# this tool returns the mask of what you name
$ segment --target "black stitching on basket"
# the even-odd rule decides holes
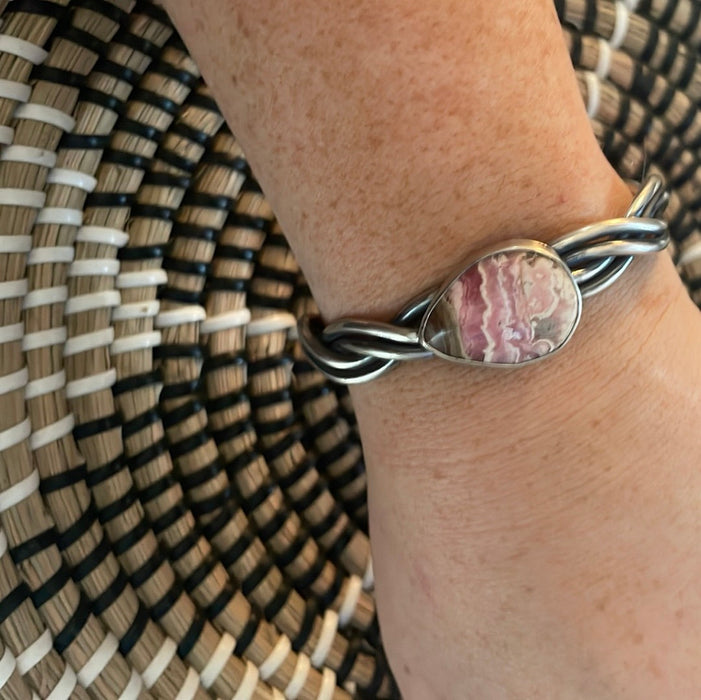
[[[277,442],[272,445],[268,446],[263,449],[263,453],[267,461],[272,461],[279,457],[287,451],[299,441],[302,435],[300,431],[294,431],[284,436]]]
[[[167,257],[163,263],[163,269],[188,275],[205,276],[209,273],[211,267],[211,263],[192,260],[185,260],[172,257]]]
[[[198,448],[206,444],[210,439],[209,435],[203,431],[198,431],[192,435],[177,442],[171,444],[170,449],[171,456],[176,459],[192,452]]]
[[[259,264],[255,267],[254,277],[268,280],[272,280],[277,282],[291,285],[295,285],[298,277],[298,272],[293,272]]]
[[[198,144],[204,146],[210,141],[211,135],[206,132],[197,129],[180,120],[169,129],[170,133],[181,137]]]
[[[279,232],[271,231],[268,235],[265,241],[265,246],[282,247],[289,251],[289,244],[284,234]]]
[[[122,453],[110,462],[96,469],[89,471],[86,476],[86,484],[91,488],[111,478],[128,467],[128,465]]]
[[[117,258],[122,261],[138,261],[152,259],[163,258],[166,253],[168,244],[157,244],[146,246],[125,247],[118,250]]]
[[[247,515],[253,512],[263,503],[267,500],[276,487],[269,482],[264,482],[249,496],[241,499],[241,505]]]
[[[105,535],[94,549],[90,553],[85,556],[83,560],[73,567],[72,574],[74,580],[78,583],[86,577],[110,555],[111,551],[110,545]]]
[[[205,608],[205,612],[208,618],[212,620],[216,618],[227,606],[234,596],[236,591],[226,582],[223,589],[211,603]]]
[[[289,389],[285,388],[276,391],[258,395],[251,396],[250,401],[252,408],[259,408],[290,401],[291,397]]]
[[[174,101],[158,93],[142,88],[137,88],[132,93],[130,97],[130,101],[137,102],[141,102],[147,104],[173,116],[177,115],[180,109],[180,105]]]
[[[320,576],[326,564],[326,561],[320,553],[307,571],[295,578],[295,585],[298,589],[303,591],[309,589],[312,585]]]
[[[344,514],[342,509],[335,501],[334,505],[326,516],[319,522],[309,527],[310,534],[316,539],[320,539],[329,532],[343,514]]]
[[[124,102],[116,96],[87,87],[82,87],[80,95],[80,101],[93,104],[120,115],[123,113],[125,106]]]
[[[85,203],[85,208],[97,208],[101,207],[108,208],[124,208],[131,207],[134,202],[135,195],[131,193],[107,192],[92,192],[87,195]]]
[[[51,43],[53,48],[54,41],[60,40],[67,40],[79,47],[86,49],[99,56],[104,55],[107,51],[109,44],[92,34],[73,25],[64,25],[54,37]]]
[[[101,523],[107,523],[130,508],[137,500],[137,495],[136,490],[132,487],[126,494],[99,510],[99,518]]]
[[[112,546],[115,555],[119,556],[125,553],[135,545],[150,532],[150,525],[146,519],[142,518],[134,528],[113,541]]]
[[[230,502],[232,496],[230,484],[220,492],[208,498],[198,501],[193,501],[191,504],[191,510],[194,515],[198,516],[208,514],[224,506]]]
[[[183,488],[187,491],[197,487],[210,480],[215,478],[222,471],[221,463],[217,457],[211,463],[189,474],[181,475],[180,482]]]
[[[104,16],[121,25],[125,24],[129,18],[129,14],[120,8],[110,2],[101,2],[98,0],[72,0],[71,7],[77,7],[84,8]]]
[[[180,155],[174,151],[172,151],[163,147],[160,147],[155,154],[154,159],[163,161],[163,162],[176,168],[188,172],[192,172],[198,166],[198,161],[192,160]]]
[[[260,307],[287,310],[289,306],[289,299],[285,298],[281,298],[265,295],[258,293],[249,292],[247,300],[249,307]]]
[[[189,188],[193,178],[189,175],[177,174],[169,172],[153,171],[149,171],[143,176],[142,185],[158,186],[185,190]]]
[[[236,645],[234,651],[234,656],[242,656],[251,644],[257,632],[259,625],[259,619],[255,613],[251,613],[250,617],[237,639]]]
[[[259,373],[271,369],[293,364],[290,357],[283,355],[277,355],[279,356],[265,358],[256,361],[252,361],[248,363],[249,372],[254,373]]]
[[[275,566],[274,563],[267,554],[263,554],[260,560],[256,566],[241,582],[241,589],[244,595],[248,596],[260,585],[263,580]]]
[[[192,344],[181,344],[163,345],[153,348],[153,357],[156,359],[180,358],[185,357],[199,359],[203,356],[204,350],[199,344],[194,343]]]
[[[157,549],[145,562],[130,575],[130,580],[133,587],[137,589],[144,585],[162,565],[165,560],[165,558],[161,551]]]
[[[139,640],[145,629],[150,617],[149,613],[139,600],[137,611],[129,627],[119,642],[119,651],[123,656],[127,656],[131,651]]]
[[[224,465],[224,468],[228,476],[233,480],[241,470],[249,468],[256,461],[261,457],[256,451],[246,451],[234,458]]]
[[[213,194],[190,190],[186,195],[183,201],[183,206],[192,206],[204,208],[208,208],[222,210],[234,210],[237,200],[220,194]]]
[[[99,616],[107,610],[119,597],[124,591],[128,582],[126,578],[120,569],[112,582],[93,602],[93,610],[94,614]]]
[[[198,81],[200,77],[182,68],[178,68],[164,61],[158,61],[155,65],[151,66],[149,71],[177,81],[187,87],[193,87]]]
[[[662,14],[657,20],[660,25],[664,26],[668,25],[674,14],[677,8],[679,0],[666,0],[666,5],[664,10]]]
[[[304,535],[300,532],[294,541],[284,550],[275,555],[275,559],[280,567],[285,568],[297,558],[306,545],[307,541]]]
[[[202,161],[208,165],[219,165],[238,172],[250,177],[251,173],[251,169],[249,163],[244,157],[238,156],[233,156],[224,152],[213,152],[209,151],[203,155]]]
[[[160,620],[175,604],[182,594],[182,590],[178,582],[176,580],[162,597],[155,603],[151,609],[151,617],[156,621]]]
[[[221,258],[225,258],[245,261],[249,262],[254,260],[256,256],[256,252],[255,250],[238,246],[220,243],[217,246],[215,253],[216,257]]]
[[[48,476],[41,479],[40,486],[40,492],[44,495],[58,491],[83,481],[87,473],[84,463],[55,475]]]
[[[342,685],[345,681],[350,673],[354,665],[361,647],[362,638],[355,636],[349,640],[348,647],[341,663],[336,670],[337,685]]]
[[[169,428],[183,421],[200,412],[203,408],[203,404],[197,399],[193,399],[178,407],[161,415],[161,419],[164,427]]]
[[[263,614],[266,620],[272,621],[285,605],[292,592],[292,588],[287,584],[283,584],[270,601],[263,609]]]
[[[109,146],[110,140],[110,135],[100,135],[88,134],[70,133],[64,132],[61,138],[59,145],[59,150],[104,150]]]
[[[663,115],[671,104],[677,93],[676,89],[671,85],[667,84],[665,89],[659,101],[655,107],[655,112]]]
[[[160,420],[160,416],[156,409],[151,408],[143,413],[125,422],[122,427],[122,435],[124,439],[131,437],[145,428],[156,423]]]
[[[290,472],[278,479],[278,484],[283,490],[287,490],[300,480],[306,473],[314,467],[314,464],[310,457],[307,456]]]
[[[222,368],[245,365],[246,363],[245,359],[242,353],[240,351],[238,354],[230,353],[223,354],[207,358],[204,363],[201,370],[202,374],[205,374]]]
[[[209,415],[213,414],[248,402],[248,396],[242,392],[235,394],[226,394],[212,399],[208,399],[206,403],[206,408]]]
[[[659,41],[659,30],[656,25],[651,23],[647,26],[649,27],[649,32],[646,44],[641,53],[640,60],[646,63],[648,62],[654,53]]]
[[[159,534],[172,525],[189,512],[183,504],[179,502],[159,517],[152,521],[152,528],[155,534]]]
[[[679,52],[680,46],[679,42],[673,35],[668,35],[668,42],[665,55],[658,69],[657,73],[667,74],[669,73]],[[636,65],[642,65],[641,63]]]
[[[327,475],[330,487],[334,490],[339,491],[364,475],[366,470],[362,459],[358,459],[353,465],[347,468],[340,474],[334,477]]]
[[[265,525],[258,527],[258,534],[261,540],[265,542],[269,540],[279,532],[288,520],[288,514],[284,511],[278,511]]]
[[[148,204],[136,203],[132,208],[131,214],[132,218],[142,218],[155,219],[163,221],[172,221],[176,216],[178,210],[167,207]]]
[[[198,377],[184,382],[171,384],[164,386],[161,392],[160,399],[162,401],[166,401],[170,399],[196,394],[199,391],[201,379],[202,378]]]
[[[0,625],[30,596],[30,591],[27,585],[22,581],[3,598],[0,602]]]
[[[156,459],[167,451],[166,443],[164,438],[162,438],[150,445],[140,452],[130,457],[130,466],[132,470],[137,470],[145,466]]]
[[[197,613],[195,613],[192,622],[185,635],[180,642],[177,648],[177,652],[179,657],[184,659],[188,656],[197,642],[201,634],[205,624],[205,619]]]
[[[687,25],[681,33],[680,31],[680,37],[682,41],[686,41],[693,35],[699,24],[699,20],[701,16],[701,5],[695,2],[690,4],[690,14]]]
[[[249,419],[243,419],[232,424],[220,430],[212,431],[212,436],[218,444],[222,444],[241,436],[246,433],[252,433],[256,431],[253,424]]]
[[[33,67],[29,81],[42,81],[70,87],[82,88],[87,78],[86,75],[72,71],[42,64]]]
[[[134,119],[122,117],[116,125],[115,130],[135,135],[141,138],[151,141],[159,141],[163,136],[164,132],[156,127]]]
[[[151,164],[151,160],[149,157],[134,153],[112,149],[108,149],[104,152],[102,161],[105,163],[114,164],[138,170],[147,170]]]
[[[186,592],[191,593],[197,588],[212,571],[217,564],[217,560],[209,554],[184,580],[183,585]]]
[[[262,217],[254,216],[237,212],[233,212],[228,216],[227,225],[237,227],[257,230],[264,233],[268,233],[272,224],[272,220]]]
[[[37,14],[59,19],[66,14],[67,6],[44,0],[16,0],[9,5],[7,9],[9,13],[18,13]]]
[[[54,637],[53,644],[54,648],[57,653],[62,654],[79,635],[86,623],[91,613],[90,608],[85,598],[81,595],[79,602],[74,613],[61,631]]]
[[[355,517],[360,517],[356,512],[367,505],[367,501],[365,491],[361,491],[360,493],[353,498],[344,500],[344,504],[347,510],[355,514]]]
[[[204,526],[203,526],[202,531],[205,537],[210,540],[216,536],[232,519],[233,515],[228,507],[224,507],[221,511]]]
[[[9,552],[11,557],[15,564],[19,564],[24,561],[52,546],[55,542],[56,532],[53,526],[52,526],[30,538],[10,548]]]
[[[254,538],[248,530],[244,530],[236,541],[225,551],[220,554],[220,561],[225,568],[228,568],[236,562],[240,557],[251,545],[254,541]]]
[[[82,537],[90,529],[97,519],[97,513],[93,502],[91,501],[87,508],[75,522],[64,531],[56,535],[55,542],[59,549],[64,550],[70,547]]]
[[[297,654],[304,648],[312,632],[318,611],[318,604],[314,598],[310,598],[307,603],[303,619],[298,634],[292,641],[292,648]]]
[[[220,232],[218,229],[191,224],[178,222],[174,224],[172,231],[172,237],[178,237],[193,238],[206,241],[213,241],[219,236]]]
[[[246,192],[259,194],[263,195],[262,189],[260,185],[254,178],[250,177],[244,183],[241,189],[242,192]]]
[[[303,512],[313,505],[316,500],[324,493],[325,489],[318,481],[313,484],[309,490],[297,499],[292,500],[292,504],[296,510]]]
[[[219,114],[219,109],[215,100],[211,97],[200,92],[194,92],[188,98],[188,105],[197,107]]]
[[[31,593],[32,604],[38,609],[65,587],[71,577],[71,573],[64,563],[62,562],[59,568],[49,579],[44,582],[42,586]]]
[[[162,374],[159,368],[148,372],[138,374],[119,380],[113,385],[112,390],[113,396],[118,396],[124,393],[132,391],[162,382]]]
[[[73,437],[78,441],[95,436],[121,426],[121,418],[119,414],[115,412],[113,414],[80,424],[74,427],[73,432]]]
[[[187,535],[169,550],[169,554],[172,560],[177,561],[187,554],[192,549],[198,545],[201,537],[196,530],[190,530]]]
[[[133,85],[137,83],[141,77],[139,73],[128,67],[103,57],[96,64],[93,70],[94,73],[103,73],[128,84]]]
[[[683,134],[693,123],[698,113],[698,109],[696,105],[692,102],[690,102],[686,113],[679,124],[673,129],[676,134]]]
[[[144,505],[167,491],[178,483],[172,473],[168,472],[159,479],[139,491],[140,500]]]
[[[320,469],[326,469],[335,462],[342,458],[354,446],[352,442],[345,440],[328,450],[322,453],[317,459],[317,464]]]
[[[340,568],[336,568],[333,582],[325,592],[319,596],[319,600],[323,608],[324,607],[328,607],[334,602],[340,593],[344,580],[344,576]]]
[[[219,291],[226,292],[242,293],[246,291],[250,283],[250,279],[239,278],[217,277],[210,277],[208,280],[205,288],[207,292]]]
[[[369,700],[373,700],[378,697],[381,686],[384,681],[387,674],[385,664],[377,662],[373,676],[368,686],[361,688],[363,698]]]
[[[161,48],[147,39],[136,35],[128,31],[123,31],[114,37],[113,42],[119,44],[126,46],[148,57],[155,58],[160,54]]]

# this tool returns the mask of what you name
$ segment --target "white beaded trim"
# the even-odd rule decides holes
[[[62,207],[45,207],[39,211],[35,223],[38,225],[67,225],[77,227],[82,226],[83,214],[80,210]]]
[[[296,665],[291,679],[284,691],[285,698],[288,700],[295,700],[298,696],[305,684],[309,673],[311,669],[311,663],[307,654],[299,653]]]
[[[227,330],[234,328],[244,326],[249,323],[252,314],[248,308],[243,308],[207,318],[200,323],[200,330],[203,334],[207,334]]]
[[[26,295],[28,288],[28,282],[26,278],[17,280],[0,282],[0,300],[22,297]]]
[[[4,98],[24,103],[28,100],[31,94],[31,86],[18,82],[5,79],[0,79],[0,98]]]
[[[72,297],[67,300],[64,311],[65,315],[69,315],[91,310],[116,307],[120,304],[122,298],[118,290],[110,289],[89,294],[85,294]]]
[[[3,512],[16,505],[38,490],[40,481],[38,471],[35,469],[26,477],[9,488],[4,491],[0,492],[0,512]],[[29,423],[28,419],[24,422]]]
[[[259,667],[260,678],[266,680],[275,674],[285,660],[292,649],[291,640],[285,635],[281,635],[278,640],[275,646],[269,655]]]
[[[139,697],[143,689],[143,682],[141,677],[134,668],[128,683],[118,698],[118,700],[138,700]]]
[[[52,691],[45,700],[69,700],[76,686],[77,680],[75,673],[71,667],[66,664],[63,675]]]
[[[90,175],[77,170],[62,168],[53,168],[47,178],[47,183],[67,186],[82,190],[89,193],[93,191],[97,184],[97,179]]]
[[[120,248],[127,244],[130,236],[125,232],[116,228],[91,225],[87,225],[81,227],[77,234],[76,239],[77,242],[87,242],[108,245]]]
[[[24,675],[38,664],[51,650],[53,645],[52,636],[50,630],[46,629],[43,633],[22,652],[16,657],[17,668],[21,676]]]
[[[322,683],[319,692],[317,696],[317,700],[332,700],[336,685],[336,673],[327,667],[324,667],[322,674]]]
[[[5,555],[8,546],[8,542],[5,534],[3,530],[0,530],[0,559]]]
[[[6,34],[0,34],[0,52],[6,53],[20,57],[35,65],[41,64],[48,56],[48,52],[31,42]]]
[[[3,655],[0,659],[0,690],[5,686],[15,670],[16,666],[16,660],[9,647],[5,647]]]
[[[623,43],[628,33],[630,18],[629,11],[624,2],[619,0],[615,3],[616,11],[616,19],[613,31],[609,41],[612,49],[618,49]]]
[[[28,351],[65,343],[67,338],[67,332],[66,327],[59,327],[25,334],[22,340],[22,351]]]
[[[365,573],[363,577],[363,589],[367,591],[373,589],[374,585],[374,572],[373,561],[372,556],[369,555]]]
[[[24,325],[22,321],[18,323],[0,327],[0,344],[18,341],[24,336]]]
[[[123,304],[114,309],[112,313],[112,321],[120,321],[152,317],[158,314],[160,307],[160,302],[156,300],[145,301]]]
[[[121,289],[162,285],[167,282],[167,272],[161,268],[155,268],[129,272],[125,272],[118,275],[116,279],[116,287]]]
[[[84,259],[74,261],[70,266],[67,273],[69,277],[96,276],[116,276],[119,274],[120,264],[119,260],[113,259],[98,258],[96,259]]]
[[[68,290],[66,285],[52,287],[33,290],[25,295],[23,302],[23,308],[28,309],[46,305],[50,305],[56,303],[65,303],[68,297]]]
[[[156,347],[161,344],[162,337],[160,331],[150,331],[119,338],[114,341],[110,348],[110,354],[113,355]]]
[[[590,71],[584,71],[583,74],[587,87],[587,113],[590,119],[595,118],[599,111],[601,98],[600,83],[595,73]]]
[[[0,205],[11,206],[20,206],[37,209],[41,209],[44,205],[46,198],[46,193],[34,190],[18,188],[0,188]]]
[[[343,602],[338,612],[339,616],[339,627],[342,629],[348,625],[352,618],[358,603],[360,595],[362,590],[363,584],[362,580],[356,575],[351,575],[348,581],[346,592]]]
[[[6,375],[0,376],[0,396],[14,391],[25,386],[28,381],[28,371],[26,367],[14,372]]]
[[[312,665],[316,668],[321,668],[327,657],[333,643],[338,626],[339,619],[337,612],[327,608],[323,620],[322,628],[318,642],[310,658]]]
[[[174,700],[192,700],[200,687],[199,677],[196,671],[191,666],[181,688]]]
[[[33,103],[26,103],[17,106],[14,112],[14,118],[36,121],[54,126],[66,132],[71,132],[75,126],[75,119],[61,110],[43,104]]]
[[[43,247],[33,248],[29,253],[27,260],[27,265],[63,263],[67,264],[72,262],[74,257],[74,248],[71,246],[54,246],[50,247]]]
[[[29,438],[30,449],[34,451],[65,437],[71,433],[75,425],[73,413],[70,413],[57,421],[40,429],[33,431]]]
[[[32,237],[27,235],[16,236],[10,235],[5,236],[0,236],[0,253],[27,253],[31,250],[32,244]]]
[[[201,684],[205,689],[209,689],[213,684],[221,672],[232,655],[236,645],[236,640],[229,633],[223,633],[215,650],[207,663],[200,673],[200,680]]]
[[[259,678],[259,672],[256,666],[250,661],[246,661],[246,670],[238,688],[231,700],[250,700],[255,692]]]
[[[174,657],[177,649],[176,643],[169,637],[165,637],[161,647],[141,675],[146,688],[151,689],[159,679]]]
[[[175,326],[188,323],[195,323],[203,321],[206,317],[205,309],[201,306],[197,305],[188,305],[164,311],[160,311],[155,321],[156,327],[162,328]]]
[[[610,71],[612,59],[612,50],[610,44],[601,37],[598,42],[599,48],[599,53],[595,73],[600,80],[605,80],[608,76]]]
[[[114,340],[114,328],[110,326],[109,327],[71,337],[66,341],[63,352],[64,357],[67,357],[99,348],[111,345]]]
[[[0,151],[0,161],[19,162],[28,163],[47,168],[53,168],[56,162],[56,153],[52,151],[24,145],[9,145]]]
[[[277,312],[251,321],[248,325],[246,331],[248,337],[256,336],[290,329],[296,327],[297,321],[294,315],[284,312]]]
[[[116,637],[112,634],[108,632],[103,641],[79,671],[77,677],[80,685],[86,688],[92,684],[102,672],[117,651],[119,643]]]
[[[0,144],[6,145],[11,144],[14,138],[14,130],[12,127],[4,126],[0,126]]]
[[[95,393],[112,387],[116,381],[116,369],[112,368],[104,372],[94,375],[71,381],[66,386],[66,397],[69,399],[77,398],[91,393]]]
[[[53,374],[31,381],[26,385],[25,392],[25,400],[33,399],[61,389],[65,386],[66,380],[65,370],[61,370]]]

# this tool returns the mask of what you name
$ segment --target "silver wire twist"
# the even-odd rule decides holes
[[[418,330],[422,318],[437,291],[433,290],[413,301],[389,323],[350,319],[337,320],[324,327],[319,316],[303,316],[298,325],[300,343],[312,364],[329,378],[343,384],[363,383],[384,374],[399,361],[433,357],[434,353],[424,347],[419,341]],[[669,234],[666,222],[657,217],[666,207],[669,197],[662,178],[651,174],[640,188],[624,217],[600,222],[570,232],[549,243],[569,268],[583,298],[589,297],[607,288],[617,280],[629,266],[635,256],[659,252],[669,244]]]

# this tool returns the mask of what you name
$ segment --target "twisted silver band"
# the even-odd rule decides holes
[[[299,322],[299,339],[312,364],[332,380],[346,384],[360,383],[379,377],[400,361],[433,357],[436,353],[420,341],[419,327],[439,290],[433,290],[410,303],[389,323],[349,319],[342,319],[323,326],[320,317],[303,316]],[[595,223],[563,235],[548,244],[566,265],[583,298],[591,296],[607,288],[619,278],[636,256],[659,252],[669,244],[668,225],[659,216],[669,200],[662,177],[653,174],[641,186],[624,217]]]

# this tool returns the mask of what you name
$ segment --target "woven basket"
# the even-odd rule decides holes
[[[362,452],[348,395],[313,369],[296,344],[295,318],[314,307],[308,289],[239,146],[163,11],[148,2],[88,0],[0,0],[0,569],[0,698],[205,698],[334,700],[398,696],[382,652],[374,605]],[[696,0],[556,1],[595,131],[609,159],[624,177],[640,179],[648,168],[661,170],[673,187],[669,213],[679,267],[692,292],[701,298],[701,241],[697,227],[701,177],[697,162],[701,137],[700,2]]]

